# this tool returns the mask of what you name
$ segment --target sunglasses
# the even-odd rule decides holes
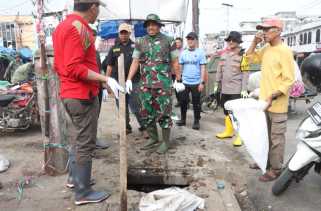
[[[187,40],[195,40],[195,38],[189,37],[187,37]]]
[[[265,32],[275,32],[279,31],[279,29],[275,27],[271,27],[267,28],[263,28],[262,31]]]
[[[226,42],[230,42],[239,43],[237,40],[231,39]]]

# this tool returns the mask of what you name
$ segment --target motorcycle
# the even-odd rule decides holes
[[[22,83],[10,88],[7,90],[0,93],[0,131],[4,132],[8,132],[18,130],[25,130],[29,128],[33,124],[39,122],[39,118],[36,100],[36,93],[32,85],[32,82],[28,82],[26,83]]]
[[[293,180],[299,182],[307,175],[310,169],[314,166],[315,171],[319,174],[321,173],[321,103],[319,102],[308,109],[309,115],[300,123],[298,128],[296,132],[296,138],[300,141],[297,146],[297,150],[290,159],[279,177],[273,185],[272,190],[273,195],[279,195],[285,191],[289,186]]]
[[[281,174],[275,182],[272,187],[272,193],[277,196],[283,193],[289,186],[293,181],[299,182],[308,174],[310,169],[314,166],[315,173],[321,174],[321,103],[317,102],[311,107],[307,110],[308,114],[299,125],[296,134],[296,139],[299,140],[296,151],[289,160],[286,165]],[[320,91],[321,83],[320,79],[321,75],[321,68],[320,64],[321,58],[321,53],[312,54],[304,60],[301,66],[303,77],[304,83],[310,87],[308,88],[316,88]]]

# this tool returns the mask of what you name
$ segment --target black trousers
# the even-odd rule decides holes
[[[228,111],[224,108],[224,105],[227,101],[241,98],[241,95],[239,94],[222,94],[221,97],[221,106],[222,106],[224,110],[224,114],[227,115],[228,115]]]
[[[201,103],[200,105],[201,92],[198,91],[198,86],[200,85],[189,85],[183,84],[185,85],[185,89],[183,92],[179,93],[179,97],[181,106],[181,114],[182,118],[186,118],[186,114],[188,106],[189,100],[189,96],[190,92],[192,96],[192,100],[194,115],[194,119],[197,120],[198,120],[202,117],[200,116],[201,110]]]

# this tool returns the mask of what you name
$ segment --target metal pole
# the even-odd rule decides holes
[[[127,211],[127,146],[126,125],[126,101],[125,103],[126,94],[124,93],[120,93],[119,100],[119,118],[120,140],[120,205],[121,211]],[[119,82],[122,87],[125,87],[125,81],[124,60],[124,54],[121,54],[118,59],[118,74]]]
[[[192,10],[193,18],[192,20],[193,30],[199,37],[199,0],[192,0]]]
[[[226,28],[227,26],[226,31],[226,37],[228,35],[229,29],[229,19],[230,11],[228,10],[234,6],[232,4],[222,3],[222,5],[226,7],[227,11],[227,21]]]

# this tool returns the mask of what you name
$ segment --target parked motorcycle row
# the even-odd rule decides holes
[[[21,57],[21,55],[16,55],[16,60],[9,56],[5,57],[8,61],[4,59],[2,61],[2,74],[2,78],[0,78],[0,132],[13,132],[19,130],[24,130],[28,129],[31,125],[35,124],[39,124],[39,115],[37,103],[37,94],[35,77],[34,72],[34,65],[30,61],[30,59],[23,62],[18,61],[17,57]]]

